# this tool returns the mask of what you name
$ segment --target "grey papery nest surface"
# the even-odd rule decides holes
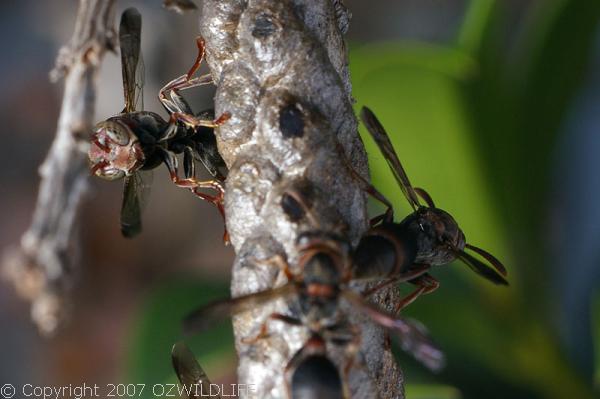
[[[352,99],[343,34],[347,28],[349,16],[339,0],[272,0],[244,1],[206,0],[202,9],[201,32],[206,41],[207,58],[217,89],[215,101],[216,115],[229,111],[231,119],[216,131],[219,149],[229,168],[225,198],[227,225],[237,256],[233,267],[232,296],[238,296],[283,284],[286,280],[277,267],[256,261],[278,255],[286,257],[293,272],[297,272],[296,237],[302,232],[316,228],[307,221],[291,222],[280,206],[282,192],[302,182],[310,184],[314,193],[311,210],[321,229],[342,232],[355,244],[367,228],[366,199],[340,158],[337,145],[341,144],[353,167],[364,176],[368,176],[366,152],[357,132],[357,122],[352,109]],[[243,343],[242,338],[256,335],[261,324],[273,312],[295,314],[294,302],[279,300],[234,317],[234,328],[239,359],[239,382],[254,385],[257,398],[285,398],[284,368],[290,359],[308,338],[308,329],[274,321],[268,323],[270,336],[250,345]],[[360,327],[361,347],[349,375],[349,386],[354,398],[403,398],[402,377],[384,340],[384,332],[365,318],[343,305],[341,315]],[[282,134],[281,111],[291,108],[301,112],[303,126],[293,134]],[[346,360],[344,350],[330,347],[329,354],[342,371]]]

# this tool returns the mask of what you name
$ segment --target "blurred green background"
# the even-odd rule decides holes
[[[433,0],[374,1],[346,0],[354,15],[349,33],[350,63],[357,112],[367,104],[383,122],[414,185],[426,188],[438,205],[456,217],[470,242],[495,254],[509,269],[510,288],[492,286],[459,263],[433,270],[442,287],[409,307],[406,313],[424,323],[448,356],[448,367],[435,376],[398,351],[398,359],[406,375],[407,399],[494,398],[592,398],[598,396],[600,349],[593,343],[600,340],[600,297],[596,291],[600,280],[600,134],[600,37],[598,27],[600,1],[588,0],[493,1]],[[170,185],[167,176],[158,171],[141,238],[132,242],[121,239],[118,233],[119,184],[93,183],[95,191],[84,213],[84,261],[80,288],[75,291],[73,319],[65,331],[49,342],[37,337],[28,320],[28,306],[15,298],[12,289],[0,290],[0,320],[11,327],[0,332],[0,383],[157,383],[175,381],[169,359],[170,346],[180,338],[179,319],[198,305],[227,295],[232,250],[215,245],[221,237],[220,219],[213,209]],[[72,32],[75,1],[57,0],[50,6],[31,1],[0,5],[3,30],[23,33],[2,41],[9,56],[1,64],[5,95],[0,108],[9,134],[4,136],[13,151],[0,162],[4,205],[0,210],[4,222],[0,244],[14,243],[29,221],[37,184],[35,168],[43,159],[55,127],[60,91],[44,79],[58,47]],[[134,4],[141,9],[145,24],[142,46],[146,65],[145,103],[150,110],[161,110],[155,96],[161,83],[186,70],[195,55],[196,14],[181,17],[161,11],[159,1],[120,1],[119,10]],[[227,322],[188,342],[215,383],[235,382],[235,358],[231,328]],[[368,151],[374,184],[396,204],[397,219],[410,211],[384,160],[365,131],[361,131]],[[121,97],[118,58],[108,56],[101,77],[97,120],[112,115]],[[209,89],[194,97],[194,104],[209,106],[212,93]],[[35,121],[23,110],[30,107],[37,109]],[[373,215],[382,210],[372,203]]]
[[[371,107],[388,130],[412,182],[428,190],[438,206],[450,212],[460,222],[468,241],[488,249],[502,259],[509,269],[511,286],[507,289],[492,286],[458,263],[438,273],[442,288],[406,309],[408,314],[424,322],[448,354],[448,367],[438,376],[428,375],[414,363],[406,367],[409,398],[594,398],[591,308],[598,277],[596,257],[592,269],[578,263],[580,253],[562,255],[559,241],[570,227],[561,225],[560,215],[553,214],[565,199],[563,191],[572,189],[557,161],[569,113],[588,72],[600,14],[600,2],[555,0],[533,3],[522,18],[527,22],[507,37],[507,9],[503,1],[471,0],[453,39],[441,45],[414,41],[399,41],[353,47],[350,59],[357,109],[364,105]],[[410,210],[372,140],[364,133],[374,183],[406,213]],[[566,295],[559,285],[574,277],[579,283],[574,287],[588,304],[577,303],[588,312],[563,307]],[[426,383],[446,385],[453,388],[429,391]],[[594,170],[587,170],[585,179],[596,179]],[[589,242],[591,249],[598,255],[598,242]],[[583,331],[567,323],[584,324]],[[583,227],[572,234],[586,234]],[[575,331],[580,336],[565,338]],[[574,236],[569,240],[589,240]]]

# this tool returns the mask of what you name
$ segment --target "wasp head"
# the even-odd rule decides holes
[[[465,246],[465,238],[464,234],[453,217],[448,213],[438,208],[426,207],[421,207],[415,212],[404,219],[402,223],[406,225],[408,229],[414,232],[417,238],[417,247],[418,249],[415,263],[419,263],[431,265],[441,265],[450,263],[457,258],[456,253],[462,251]]]
[[[131,174],[140,168],[144,164],[145,156],[140,143],[137,137],[133,132],[130,127],[121,121],[111,118],[111,119],[98,123],[92,136],[90,148],[88,154],[91,165],[92,174],[107,180],[115,180]]]

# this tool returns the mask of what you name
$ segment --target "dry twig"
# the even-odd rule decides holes
[[[55,138],[48,155],[40,168],[41,180],[36,207],[31,225],[22,237],[20,246],[5,253],[3,275],[12,281],[19,293],[32,303],[32,318],[43,334],[53,334],[66,314],[66,295],[73,282],[77,261],[77,214],[86,191],[89,172],[86,153],[95,110],[96,75],[105,50],[114,48],[113,12],[114,0],[81,0],[75,29],[71,42],[60,50],[55,69],[50,73],[53,80],[65,76],[63,100]]]

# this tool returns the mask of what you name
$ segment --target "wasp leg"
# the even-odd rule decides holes
[[[253,258],[254,263],[267,265],[272,266],[277,266],[285,275],[289,282],[294,280],[294,276],[292,272],[286,259],[281,254],[277,254],[265,259],[261,259]]]
[[[166,150],[163,150],[164,156],[164,161],[169,171],[171,179],[178,187],[187,188],[191,191],[198,197],[206,201],[214,204],[222,217],[224,224],[223,240],[225,244],[229,244],[229,235],[225,224],[224,201],[224,190],[221,184],[218,180],[213,180],[201,181],[196,179],[195,175],[194,152],[191,147],[185,147],[183,156],[184,168],[184,179],[178,177],[178,161],[176,155]],[[217,190],[217,195],[213,196],[204,193],[198,190],[207,188]]]
[[[291,325],[297,326],[301,326],[302,324],[301,320],[292,317],[277,313],[272,313],[261,325],[259,329],[259,333],[252,337],[246,337],[241,339],[242,343],[250,345],[255,344],[260,340],[269,337],[268,328],[268,324],[273,320],[278,320]]]
[[[223,114],[218,118],[213,120],[200,119],[190,114],[181,112],[172,112],[170,115],[169,123],[162,136],[158,141],[161,142],[167,141],[176,135],[178,127],[178,123],[182,123],[189,128],[196,129],[202,126],[211,128],[215,128],[223,124],[232,116],[227,112]]]
[[[216,190],[219,194],[213,198],[221,198],[224,190],[220,182],[216,180],[210,180],[202,181],[198,180],[194,177],[184,178],[183,179],[178,176],[178,161],[176,155],[167,150],[162,150],[163,156],[163,160],[168,168],[171,179],[176,186],[183,188],[187,188],[193,191],[196,189],[207,188]]]
[[[419,287],[410,294],[405,297],[397,304],[395,309],[394,314],[398,314],[400,311],[413,302],[421,295],[427,294],[432,292],[436,290],[439,286],[439,282],[435,278],[430,275],[426,273],[420,276],[411,282]]]
[[[195,177],[195,172],[194,151],[190,146],[184,147],[183,157],[184,173],[184,177],[188,179]]]
[[[373,226],[382,221],[389,222],[393,222],[393,208],[391,202],[371,184],[358,173],[350,163],[346,156],[343,148],[338,141],[336,146],[341,160],[361,189],[366,192],[381,203],[386,207],[385,213],[372,219],[369,224]]]
[[[211,180],[201,181],[192,176],[193,177],[180,178],[178,175],[178,161],[176,155],[167,150],[162,150],[163,160],[168,169],[172,182],[179,187],[188,189],[201,198],[216,205],[223,217],[224,217],[223,206],[223,200],[224,190],[220,182],[216,180]],[[212,189],[217,191],[217,195],[215,196],[204,194],[198,191],[200,189]]]
[[[171,114],[169,123],[171,124],[179,122],[190,128],[197,128],[202,126],[211,128],[215,128],[220,126],[230,119],[231,115],[227,112],[222,114],[219,118],[213,120],[201,119],[194,116],[190,114],[178,112],[175,112]]]
[[[419,267],[411,269],[410,271],[391,277],[385,280],[381,283],[363,292],[363,296],[369,296],[373,294],[383,288],[389,285],[396,283],[409,281],[418,278],[424,274],[430,269],[430,265],[420,265]]]
[[[230,118],[230,113],[224,113],[214,120],[204,120],[193,117],[189,106],[179,94],[178,91],[213,83],[212,77],[209,73],[198,77],[192,78],[192,76],[198,69],[204,57],[204,41],[201,37],[197,38],[198,54],[196,60],[190,69],[187,74],[182,75],[174,79],[165,85],[159,92],[159,99],[168,112],[172,114],[174,113],[187,115],[189,118],[182,117],[178,119],[189,127],[200,126],[213,127],[218,127]],[[166,139],[164,137],[161,141]]]
[[[204,39],[200,36],[199,35],[196,39],[196,43],[198,48],[198,54],[196,60],[190,69],[187,74],[188,79],[190,79],[193,74],[197,71],[201,64],[203,60],[205,52],[205,43]]]
[[[182,75],[172,80],[161,89],[159,93],[159,99],[165,108],[170,112],[184,111],[180,105],[179,107],[180,99],[179,101],[180,95],[177,91],[197,87],[212,83],[212,76],[209,74],[202,75],[198,77],[190,79],[187,74],[186,75]]]
[[[212,78],[210,74],[206,74],[196,78],[192,79],[192,75],[198,70],[204,58],[205,50],[204,40],[200,37],[197,38],[198,53],[197,58],[187,74],[181,76],[174,79],[165,85],[159,92],[159,99],[170,112],[182,111],[181,107],[177,107],[178,101],[173,97],[179,97],[178,90],[194,87],[206,84],[212,83]],[[192,113],[187,110],[184,112]],[[171,100],[167,99],[171,96]]]

